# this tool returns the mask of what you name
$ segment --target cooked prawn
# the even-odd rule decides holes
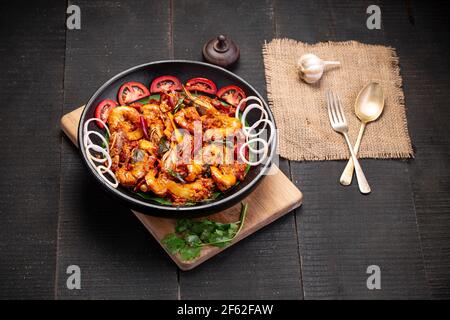
[[[203,173],[203,166],[200,164],[194,161],[191,162],[191,163],[187,165],[187,174],[185,178],[184,179],[189,182],[191,182],[195,180],[199,176]]]
[[[127,139],[132,141],[141,139],[143,136],[143,131],[140,125],[140,116],[139,112],[135,109],[131,107],[124,106],[120,106],[112,109],[108,118],[107,122],[112,132],[117,131],[123,131],[125,134]]]
[[[237,181],[237,178],[233,169],[230,165],[221,165],[218,167],[212,166],[210,167],[211,171],[211,176],[214,181],[219,189],[219,190],[224,191],[235,185]]]
[[[143,106],[142,105],[141,109],[148,128],[147,128],[150,133],[149,136],[150,141],[156,144],[159,143],[160,139],[163,137],[165,128],[164,117],[158,105],[154,104],[147,104]]]
[[[216,139],[214,140],[219,140],[229,136],[237,134],[242,127],[242,124],[239,119],[232,117],[226,115],[221,113],[212,113],[208,112],[201,117],[203,127],[206,129],[204,139],[207,140]]]
[[[139,140],[139,148],[146,151],[147,152],[151,155],[155,155],[157,151],[157,145],[154,143],[150,141],[144,139],[140,139],[142,140]]]
[[[191,133],[194,133],[194,126],[196,121],[200,121],[200,116],[197,111],[195,107],[185,107],[176,113],[174,117],[175,122],[181,127],[187,130]]]
[[[200,178],[195,181],[191,183],[182,184],[171,181],[167,181],[167,189],[169,193],[173,196],[176,202],[195,201],[200,201],[209,198],[211,195],[211,191],[213,187],[213,181],[208,178]]]
[[[123,167],[120,167],[122,168],[118,168],[115,172],[115,174],[120,184],[127,187],[131,187],[135,185],[136,184],[138,180],[133,174],[131,171],[125,169],[127,168]]]
[[[167,193],[167,185],[170,180],[169,179],[165,174],[159,174],[158,178],[156,176],[158,172],[157,168],[152,168],[145,176],[145,182],[146,183],[141,186],[141,191],[147,192],[149,190],[153,192],[155,194],[159,196],[165,196]]]
[[[143,114],[147,122],[150,123],[161,119],[161,111],[158,105],[157,104],[149,103],[150,104],[146,104],[141,107],[142,114]]]

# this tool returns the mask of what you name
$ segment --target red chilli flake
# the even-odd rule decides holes
[[[134,102],[130,104],[130,106],[138,110],[139,111],[143,105],[144,104],[142,104],[138,102]]]
[[[147,140],[149,140],[149,136],[148,134],[146,121],[144,117],[142,116],[140,116],[140,121],[143,131],[144,135]]]
[[[163,92],[162,94],[161,92],[161,101],[165,100],[165,102],[166,100],[168,105],[172,110],[175,107],[176,103],[174,100],[175,98],[171,95],[167,93]]]

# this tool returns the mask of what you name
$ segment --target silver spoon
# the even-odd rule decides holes
[[[377,120],[380,116],[384,107],[384,94],[381,85],[376,82],[371,82],[362,89],[359,93],[355,103],[355,113],[361,122],[361,126],[359,132],[354,148],[354,154],[358,153],[362,138],[366,125],[370,122]],[[354,168],[352,158],[350,158],[340,178],[340,183],[343,185],[349,185],[351,184]]]

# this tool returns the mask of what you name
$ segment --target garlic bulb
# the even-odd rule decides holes
[[[305,54],[301,56],[298,62],[300,77],[302,79],[307,83],[311,84],[317,82],[322,76],[326,66],[329,65],[340,65],[340,62],[336,61],[324,61],[315,55],[310,53],[309,54]]]

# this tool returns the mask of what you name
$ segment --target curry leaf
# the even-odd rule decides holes
[[[169,150],[170,146],[170,145],[168,141],[165,137],[162,137],[160,140],[158,148],[158,154],[161,155],[165,153]]]
[[[170,175],[178,180],[182,183],[186,183],[186,182],[183,177],[180,173],[173,170],[172,169],[168,169],[167,171]]]
[[[184,97],[180,97],[172,113],[174,114],[179,111],[179,109],[183,108],[184,107],[183,100],[184,102]]]
[[[173,204],[169,199],[160,197],[153,196],[147,193],[145,193],[138,191],[140,192],[133,192],[136,194],[146,200],[151,200],[156,202],[160,204],[167,205],[173,205]]]

